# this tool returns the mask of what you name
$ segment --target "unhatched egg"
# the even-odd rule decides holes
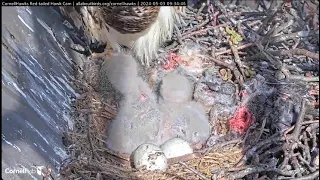
[[[135,150],[133,158],[134,164],[134,166],[138,169],[144,169],[152,171],[157,170],[164,171],[167,169],[168,165],[167,163],[167,159],[163,151],[157,146],[152,144],[147,143],[141,145]]]
[[[188,142],[180,138],[174,138],[167,141],[162,145],[161,144],[161,148],[167,158],[172,158],[182,156],[184,155],[193,153],[193,149],[191,147]]]

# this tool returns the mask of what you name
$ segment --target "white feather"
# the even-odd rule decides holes
[[[139,60],[140,60],[143,65],[145,65],[149,66],[152,59],[157,58],[157,52],[161,44],[165,41],[171,38],[175,21],[175,10],[171,7],[161,7],[160,10],[159,15],[157,19],[144,36],[141,36],[134,44],[133,49],[134,53]]]

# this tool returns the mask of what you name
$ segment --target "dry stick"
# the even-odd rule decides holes
[[[296,49],[300,43],[301,40],[299,39],[301,38],[297,38],[295,39],[296,41],[293,47],[292,48],[292,49]]]
[[[291,49],[293,50],[275,51],[267,51],[271,53],[269,54],[278,55],[286,55],[291,54],[300,55],[304,55],[314,59],[319,60],[319,54],[315,53],[302,49]],[[267,41],[272,41],[272,43],[280,42],[283,41],[299,37],[307,37],[308,35],[308,33],[303,31],[299,31],[301,32],[291,33],[293,34],[275,36],[270,39],[266,39],[262,41],[263,44],[269,42]],[[249,43],[245,45],[243,45],[237,48],[238,50],[246,48],[251,46],[255,44]],[[231,49],[229,50],[228,50],[216,53],[216,55],[226,54],[227,53],[231,53]]]
[[[292,19],[290,20],[287,22],[286,22],[278,27],[272,32],[270,36],[272,37],[277,35],[278,33],[287,28],[291,26],[294,22]]]
[[[308,82],[319,82],[319,77],[308,77],[295,75],[292,75],[288,76],[288,79],[296,80],[300,80]]]
[[[276,133],[269,137],[269,138],[264,140],[260,142],[255,145],[250,146],[244,150],[245,154],[239,161],[235,166],[236,167],[238,167],[246,163],[247,159],[248,159],[254,155],[257,151],[259,149],[264,146],[266,146],[272,143],[273,143],[285,140],[285,138],[284,137],[280,137],[280,133]]]
[[[262,42],[255,42],[253,43],[257,46],[260,51],[266,58],[271,64],[272,62],[272,65],[275,65],[275,68],[280,69],[282,67],[282,63],[278,60],[275,60],[269,53],[265,51],[261,43]]]
[[[99,171],[96,176],[96,180],[100,180],[101,178],[101,173]]]
[[[226,17],[228,21],[229,19],[229,23],[230,22],[234,25],[236,25],[237,24],[235,19],[231,17],[227,11],[227,10],[221,2],[217,1],[215,1],[215,4]]]
[[[242,76],[240,77],[239,78],[240,82],[239,82],[241,86],[244,82],[245,79],[246,81],[246,79],[243,68],[242,63],[241,61],[237,50],[232,43],[230,39],[229,41],[229,44],[231,49],[233,52],[234,56],[234,60],[238,67],[239,71],[240,71]]]
[[[293,169],[297,171],[296,175],[297,177],[301,177],[302,176],[301,171],[299,166],[300,166],[299,162],[296,156],[293,156],[293,149],[291,149],[290,152],[290,161],[293,168]]]
[[[290,147],[287,147],[290,145],[287,143],[285,143],[282,148],[283,148],[283,156],[284,156],[283,160],[279,166],[277,166],[281,169],[284,169],[285,167],[288,163],[290,158],[289,157],[289,152],[290,148],[289,150]]]
[[[199,30],[200,29],[208,23],[210,22],[210,19],[207,19],[200,24],[198,25],[200,26],[196,26],[196,29]]]
[[[213,61],[215,63],[220,66],[223,66],[233,71],[237,70],[238,69],[234,66],[230,64],[228,64],[224,62],[214,58],[209,58],[209,60]]]
[[[306,106],[306,100],[307,99],[303,98],[301,104],[301,109],[299,114],[298,119],[295,126],[294,130],[292,134],[293,138],[298,139],[298,137],[300,133],[303,122],[305,115],[306,109],[305,104]]]
[[[313,173],[306,176],[301,177],[297,178],[294,179],[297,180],[308,180],[317,179],[319,176],[319,170],[318,170],[314,172]]]
[[[260,140],[261,136],[263,133],[266,123],[267,117],[270,115],[268,114],[263,120],[262,125],[261,125],[259,133],[255,141],[256,144],[259,140]]]
[[[206,5],[206,3],[202,3],[202,4],[195,16],[197,17],[197,15],[198,17]]]
[[[310,166],[310,162],[309,162],[303,158],[301,154],[299,152],[298,155],[297,154],[299,160],[308,168],[310,172],[315,172],[316,170],[316,169]]]
[[[264,36],[264,37],[269,38],[269,37],[273,35],[270,35],[277,29],[280,23],[278,21],[277,23],[270,27],[270,29]]]
[[[174,29],[176,30],[177,36],[177,40],[180,45],[184,43],[182,41],[181,38],[182,36],[180,31],[177,25],[174,25]]]
[[[244,33],[242,28],[241,27],[241,23],[237,23],[237,29],[239,34],[244,38],[246,37]]]
[[[306,125],[315,123],[319,123],[319,120],[313,120],[309,121],[306,121],[302,123],[302,125]],[[284,132],[284,135],[288,134],[289,132],[293,130],[295,126],[293,126],[291,127]]]
[[[303,136],[303,145],[299,145],[304,149],[305,152],[304,157],[305,157],[307,161],[311,161],[311,155],[310,153],[311,151],[309,147],[307,133],[305,130],[302,134]]]
[[[187,34],[191,33],[197,30],[199,30],[211,20],[209,19],[206,20],[202,23],[198,25],[193,28],[192,28],[183,34],[183,37],[186,33]]]
[[[290,140],[295,139],[293,140],[297,140],[301,130],[301,126],[302,127],[305,114],[306,108],[305,109],[306,99],[304,98],[301,103],[301,109],[296,123],[295,126],[292,127],[285,131],[284,134],[285,139],[287,140],[287,138],[286,134],[292,130],[292,129],[294,130],[290,137],[289,138]]]
[[[309,36],[310,35],[308,31],[301,31],[297,32],[289,34],[282,34],[277,36],[269,37],[271,38],[266,38],[262,40],[262,43],[265,44],[269,42],[273,43],[277,43],[288,40],[298,38],[305,38]]]
[[[281,72],[285,75],[287,79],[296,80],[300,80],[308,82],[317,82],[319,81],[319,77],[308,77],[296,75],[292,75],[288,69],[287,68],[285,64],[281,67]]]
[[[201,178],[205,180],[210,180],[208,178],[196,170],[190,167],[186,164],[182,162],[179,162],[179,163],[189,170],[196,174],[197,175]]]
[[[237,79],[240,84],[241,82],[242,81],[238,78],[241,77],[241,74],[238,69],[234,66],[221,61],[213,58],[209,58],[210,60],[217,64],[217,65],[226,67],[232,71],[234,75]]]
[[[193,159],[198,158],[202,156],[200,153],[194,152],[196,153],[187,154],[182,156],[170,158],[167,159],[168,163],[169,164],[173,164],[178,163],[184,161],[188,161]]]
[[[274,13],[266,17],[262,24],[260,28],[258,29],[257,34],[262,34],[262,33],[266,28],[270,21],[271,22],[273,20],[280,11],[281,10],[281,6],[277,7],[277,10],[273,12]]]
[[[239,172],[233,173],[228,176],[231,179],[237,179],[245,177],[247,175],[255,173],[266,172],[275,172],[281,175],[287,176],[291,176],[295,174],[295,172],[293,171],[282,170],[275,168],[265,167],[261,167],[257,166],[259,167],[252,167],[246,168],[246,169]]]
[[[259,159],[263,160],[268,158],[269,155],[272,154],[274,155],[275,154],[278,152],[283,150],[283,147],[279,146],[277,147],[276,147],[272,149],[268,150],[263,153],[259,155]],[[280,167],[279,169],[281,169]]]
[[[316,60],[319,60],[319,53],[315,53],[304,49],[295,48],[297,49],[285,50],[271,51],[267,51],[271,54],[276,56],[287,55],[301,55],[309,57]]]
[[[82,173],[82,172],[75,170],[73,170],[77,173],[75,174],[79,174],[84,180],[90,180],[90,178]]]
[[[189,32],[182,34],[182,36],[181,40],[188,38],[191,36],[197,35],[203,33],[204,33],[210,30],[216,29],[221,27],[225,27],[231,23],[225,23],[223,24],[222,24],[215,26],[210,27],[203,29],[193,32],[187,33]]]
[[[88,129],[87,136],[89,143],[92,153],[92,159],[96,159],[98,156],[95,150],[94,149],[91,138],[90,133],[91,133],[90,129],[90,125],[93,119],[92,115],[88,114]]]
[[[252,43],[249,43],[236,47],[237,50],[241,50],[252,46],[255,44]],[[232,53],[232,50],[230,49],[227,50],[218,52],[215,53],[215,56],[226,54]]]
[[[254,40],[252,40],[255,46],[258,47],[259,50],[272,65],[272,66],[274,65],[276,69],[280,69],[282,67],[282,63],[280,61],[273,58],[272,55],[265,51],[260,40],[261,40],[261,36],[254,31],[252,30],[251,29],[246,23],[243,23],[243,25],[251,31],[251,33],[257,38]]]

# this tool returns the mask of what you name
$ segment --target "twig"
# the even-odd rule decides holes
[[[272,55],[265,51],[261,43],[262,42],[255,42],[254,44],[257,46],[260,51],[265,57],[272,65],[275,65],[275,69],[276,68],[280,69],[282,65],[280,61],[273,58]]]
[[[101,180],[101,173],[97,173],[96,178],[96,180]]]
[[[234,60],[238,67],[239,71],[240,71],[242,76],[240,77],[239,78],[240,82],[239,82],[241,86],[244,82],[245,79],[246,81],[246,79],[243,68],[242,63],[241,61],[237,50],[232,43],[230,39],[229,41],[229,44],[231,49],[233,52],[234,56]]]
[[[234,173],[230,174],[229,177],[229,178],[233,179],[237,179],[245,177],[247,175],[254,173],[267,172],[269,171],[277,173],[281,175],[287,176],[291,176],[294,175],[294,171],[281,170],[281,169],[266,167],[262,167],[257,166],[259,167],[250,167],[244,170]]]
[[[98,157],[95,151],[94,150],[94,149],[91,138],[90,133],[90,125],[93,119],[92,115],[88,114],[88,129],[87,136],[90,146],[92,153],[92,158],[95,159]]]
[[[290,20],[287,22],[286,22],[278,27],[278,28],[275,29],[270,36],[272,37],[277,35],[278,33],[292,25],[294,22],[292,19]]]
[[[256,143],[260,140],[261,136],[262,135],[266,124],[267,118],[269,115],[269,113],[268,113],[265,118],[264,118],[261,126],[260,129],[259,133],[256,139],[255,140]]]
[[[300,80],[308,82],[317,82],[319,81],[319,77],[308,77],[296,75],[292,75],[288,69],[287,69],[286,65],[283,65],[281,68],[281,72],[285,75],[287,79],[296,80]]]
[[[282,151],[283,147],[282,146],[278,146],[274,148],[266,151],[260,155],[259,154],[259,159],[264,160],[264,159],[268,159],[268,157],[271,153],[273,155],[279,152],[280,151]]]
[[[75,170],[74,171],[78,174],[85,180],[90,180],[90,178],[82,173],[82,172]]]
[[[262,45],[261,40],[261,36],[251,29],[246,23],[242,23],[247,29],[248,27],[248,30],[252,33],[253,37],[254,38],[250,39],[251,43],[252,41],[256,47],[258,47],[259,50],[272,65],[273,67],[274,65],[276,69],[280,69],[282,67],[282,63],[278,60],[273,58],[272,55],[265,51],[263,46]]]
[[[320,54],[316,53],[303,49],[295,48],[297,49],[285,50],[271,51],[267,51],[270,53],[276,56],[287,55],[301,55],[309,57],[316,60],[319,60],[319,55]]]
[[[184,43],[182,41],[181,38],[182,36],[180,31],[177,25],[174,25],[174,29],[176,30],[177,36],[177,40],[180,45]]]
[[[261,35],[262,33],[266,28],[269,23],[270,22],[274,19],[277,14],[277,13],[281,11],[281,7],[280,9],[281,6],[277,7],[277,10],[276,10],[270,15],[266,17],[262,24],[260,28],[258,29],[257,34]]]
[[[235,19],[230,16],[226,9],[221,2],[217,1],[216,0],[214,4],[221,10],[221,11],[229,21],[230,22],[234,25],[238,24],[237,23]]]
[[[201,28],[210,22],[210,19],[206,19],[206,20],[202,22],[202,23],[197,26],[196,27],[197,30],[201,29]]]
[[[214,26],[199,30],[194,32],[186,33],[182,34],[182,36],[181,40],[188,38],[191,36],[197,35],[203,33],[204,33],[210,30],[216,29],[221,27],[225,27],[231,23],[225,23],[223,24],[219,24],[221,25]]]
[[[294,130],[292,134],[293,138],[297,139],[301,131],[302,124],[305,116],[306,109],[305,104],[306,106],[306,100],[307,99],[303,98],[301,104],[301,108],[296,124]]]
[[[241,77],[241,74],[238,69],[234,66],[221,61],[213,58],[209,58],[209,59],[218,65],[226,67],[232,71],[234,75],[237,79],[237,80],[240,84],[242,81],[238,78]],[[241,83],[240,85],[242,85]]]
[[[202,4],[195,16],[197,17],[197,15],[198,17],[206,5],[206,3],[202,3]]]
[[[233,71],[236,70],[237,70],[236,67],[230,64],[228,64],[224,62],[214,58],[209,58],[209,60],[213,61],[215,63],[220,66],[223,66]]]
[[[292,49],[296,49],[300,43],[300,38],[297,38],[295,43],[292,47]]]
[[[308,142],[307,132],[305,131],[301,134],[303,135],[303,139],[302,140],[304,145],[300,145],[304,150],[304,159],[305,157],[307,161],[310,161],[311,160],[311,156],[310,151],[311,153],[310,148]],[[308,166],[310,164],[309,162]]]
[[[179,163],[189,170],[196,174],[197,175],[201,178],[205,180],[210,180],[208,178],[196,170],[190,167],[186,164],[183,162],[179,162]]]
[[[309,171],[313,172],[317,171],[312,167],[310,166],[310,162],[309,162],[302,157],[300,153],[298,153],[298,156],[297,154],[299,160],[303,163],[304,163],[304,164],[309,170]]]
[[[319,176],[319,168],[318,170],[306,176],[300,177],[299,178],[295,178],[295,180],[308,180],[317,179]]]
[[[301,177],[302,176],[299,162],[296,156],[293,156],[294,152],[293,153],[293,149],[290,149],[290,158],[291,164],[294,170],[297,170],[296,176],[299,177]]]
[[[188,34],[194,32],[194,31],[199,30],[204,26],[210,21],[210,19],[206,19],[205,21],[198,25],[192,28],[183,34],[184,36],[184,34]]]
[[[252,46],[255,44],[252,43],[249,43],[239,46],[236,47],[237,50],[241,50]],[[226,54],[232,53],[232,50],[230,49],[227,50],[218,52],[215,53],[215,56]]]
[[[289,34],[283,34],[276,36],[268,38],[264,38],[262,41],[263,44],[269,43],[269,42],[273,44],[276,43],[292,39],[299,38],[305,38],[309,36],[309,31],[301,31],[297,32]]]
[[[285,137],[279,137],[280,133],[275,133],[270,137],[258,143],[254,146],[250,146],[243,151],[247,152],[245,154],[235,166],[236,167],[238,167],[242,165],[258,151],[261,147],[266,146],[272,143],[275,143],[280,141],[284,141],[285,139]]]
[[[202,155],[199,153],[195,153],[197,152],[189,154],[188,154],[181,156],[172,158],[168,158],[168,164],[174,164],[179,162],[188,161],[196,158],[200,158]]]
[[[306,121],[301,124],[304,125],[316,123],[320,123],[319,122],[318,120],[313,120],[315,121]],[[284,132],[284,134],[287,134],[294,129],[295,126],[293,126],[291,127]]]

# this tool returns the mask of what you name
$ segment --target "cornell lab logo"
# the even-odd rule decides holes
[[[43,176],[42,169],[46,168],[44,167],[46,166],[31,166],[31,169],[28,169],[24,167],[20,168],[12,167],[14,168],[7,168],[5,169],[5,173],[12,174],[37,174],[41,176],[42,174]]]

